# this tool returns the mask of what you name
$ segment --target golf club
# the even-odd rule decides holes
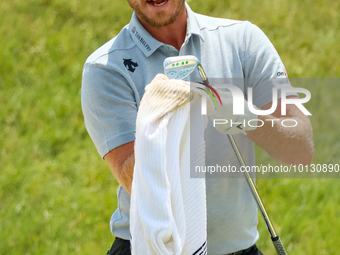
[[[211,87],[208,80],[203,68],[198,59],[195,56],[190,55],[186,56],[171,57],[166,58],[163,63],[164,71],[169,79],[183,79],[188,76],[197,68],[204,85],[206,85],[209,91],[211,92]],[[269,232],[273,243],[278,255],[287,255],[284,247],[279,237],[276,233],[267,213],[253,181],[253,180],[248,172],[244,171],[245,177],[249,186]],[[246,164],[233,136],[230,134],[228,134],[229,139],[240,163],[246,170]]]

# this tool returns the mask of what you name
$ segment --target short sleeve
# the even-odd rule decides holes
[[[111,150],[135,139],[135,133],[137,110],[137,106],[134,92],[124,77],[117,72],[99,64],[87,63],[84,67],[83,71],[81,95],[81,101],[85,124],[87,130],[98,151],[102,158]]]
[[[244,38],[244,73],[246,81],[246,87],[253,87],[253,103],[259,108],[271,102],[272,102],[272,88],[278,88],[278,98],[281,98],[281,93],[280,88],[287,87],[291,87],[285,67],[279,55],[271,42],[261,29],[249,22],[247,22],[245,27]],[[294,93],[289,94],[290,95],[298,95]]]

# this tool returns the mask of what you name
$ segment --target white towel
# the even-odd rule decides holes
[[[135,147],[135,163],[132,187],[130,215],[131,246],[133,255],[159,255],[174,254],[179,255],[206,254],[206,205],[205,182],[203,178],[190,178],[190,156],[192,157],[191,162],[202,167],[205,163],[204,118],[200,112],[200,96],[194,93],[190,105],[190,89],[188,84],[180,80],[169,80],[163,75],[157,75],[153,81],[147,86],[137,116],[137,121]],[[190,124],[195,126],[190,133]]]

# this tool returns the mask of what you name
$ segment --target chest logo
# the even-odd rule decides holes
[[[138,64],[137,62],[133,62],[132,59],[123,59],[123,63],[127,70],[133,73],[135,70],[137,66],[138,68]]]

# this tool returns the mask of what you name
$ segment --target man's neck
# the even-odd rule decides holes
[[[171,24],[166,26],[160,27],[154,27],[147,23],[141,19],[139,19],[141,23],[144,27],[150,34],[152,36],[157,40],[165,44],[171,45],[177,49],[179,51],[181,47],[184,42],[186,34],[187,22],[187,13],[186,8],[182,8],[184,13],[179,14],[176,20]]]

